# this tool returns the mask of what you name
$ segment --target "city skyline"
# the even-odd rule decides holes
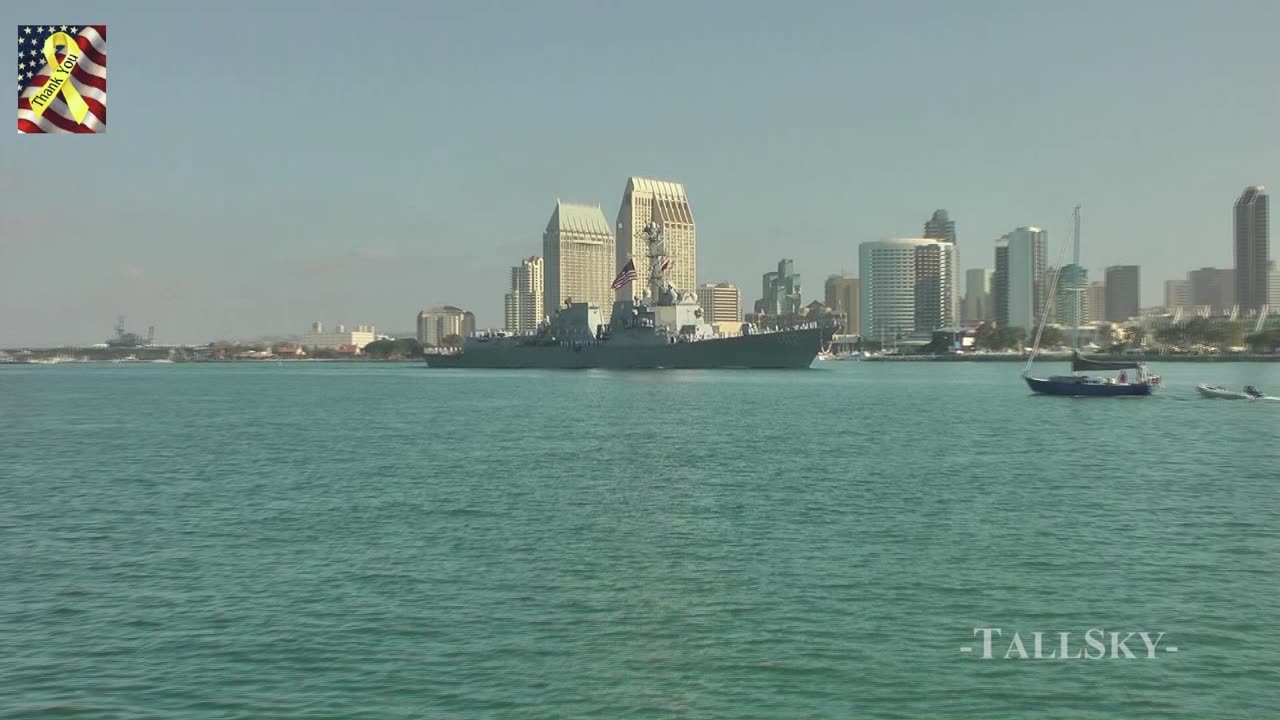
[[[673,179],[690,187],[698,213],[698,278],[754,289],[761,269],[785,254],[811,279],[856,266],[859,242],[917,233],[932,209],[946,207],[962,227],[961,267],[989,267],[988,243],[1011,227],[1034,224],[1066,239],[1074,203],[1087,209],[1082,243],[1091,278],[1110,265],[1137,263],[1143,267],[1142,305],[1161,304],[1163,282],[1200,267],[1233,268],[1231,204],[1248,185],[1274,185],[1280,145],[1266,140],[1280,118],[1280,96],[1255,92],[1256,69],[1276,66],[1267,30],[1280,21],[1276,3],[1243,1],[1250,23],[1206,5],[1082,3],[1069,8],[1000,2],[748,7],[721,4],[582,7],[579,3],[503,7],[502,25],[525,29],[514,36],[494,32],[494,7],[457,3],[317,7],[295,0],[262,5],[235,0],[214,6],[68,5],[61,12],[91,14],[120,29],[121,57],[140,56],[134,38],[147,38],[147,53],[177,55],[183,47],[174,27],[199,27],[206,54],[220,58],[194,86],[183,69],[139,60],[112,67],[114,132],[95,138],[0,138],[0,346],[87,343],[106,338],[117,314],[157,328],[157,341],[186,342],[291,332],[318,317],[364,318],[380,327],[403,328],[418,308],[447,304],[473,309],[483,327],[503,325],[501,279],[514,259],[536,253],[549,206],[557,196],[601,203],[612,222],[619,185],[632,175]],[[635,71],[634,52],[656,44],[645,72],[670,78],[656,108],[632,92],[624,111],[605,116],[560,109],[569,91],[602,94]],[[348,58],[373,48],[417,66],[416,92],[394,104],[365,104],[366,71]],[[258,34],[276,26],[341,41],[301,76],[278,63]],[[244,108],[280,105],[282,87],[297,104],[361,108],[355,135],[349,113],[320,111],[299,122],[262,124],[242,133]],[[54,232],[50,217],[74,212],[94,216],[93,233]],[[930,34],[949,38],[886,67],[885,55]],[[912,111],[928,93],[949,109],[945,116]],[[572,48],[546,42],[566,32],[577,38]],[[688,22],[665,24],[664,14],[678,10]],[[1070,53],[1043,52],[1044,47],[1077,47]],[[15,7],[0,14],[25,23]]]

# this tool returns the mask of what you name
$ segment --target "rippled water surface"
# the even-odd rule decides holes
[[[1166,392],[1153,399],[1075,400],[1028,396],[1015,364],[836,363],[805,372],[549,372],[443,371],[396,364],[0,366],[0,644],[0,716],[18,718],[483,718],[1274,717],[1280,702],[1280,404],[1198,400],[1194,383],[1253,384],[1280,395],[1280,364],[1165,365]],[[1090,630],[1166,633],[1152,659],[1136,635],[1127,644],[1136,659],[1003,660],[1015,631],[1032,654],[1032,632],[1043,632],[1045,655],[1070,631],[1070,651],[1090,650],[1080,635]],[[1002,628],[986,661],[978,627]]]

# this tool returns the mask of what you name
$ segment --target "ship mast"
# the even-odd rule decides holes
[[[663,239],[663,227],[651,219],[642,230],[642,235],[647,243],[647,255],[650,265],[649,289],[651,303],[655,305],[662,304],[661,299],[664,293],[670,286],[667,276],[670,266]]]

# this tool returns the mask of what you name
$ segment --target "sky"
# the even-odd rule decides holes
[[[445,303],[474,310],[480,326],[500,326],[510,266],[541,251],[541,237],[557,199],[600,204],[612,223],[629,175],[683,181],[697,222],[699,280],[735,282],[748,309],[759,293],[760,276],[786,256],[803,276],[805,301],[820,297],[827,274],[857,270],[857,244],[890,236],[917,236],[933,210],[945,207],[956,221],[961,267],[992,267],[994,239],[1022,224],[1048,229],[1051,259],[1070,234],[1071,206],[1083,205],[1083,262],[1097,279],[1108,264],[1140,264],[1144,304],[1162,303],[1164,281],[1201,266],[1232,267],[1232,203],[1246,185],[1280,185],[1280,4],[1272,0],[1091,2],[903,0],[892,2],[619,1],[273,2],[68,2],[2,5],[6,25],[107,24],[109,129],[103,136],[0,136],[0,348],[104,341],[120,314],[138,332],[155,325],[157,342],[191,342],[303,333],[314,320],[409,332],[420,309]]]

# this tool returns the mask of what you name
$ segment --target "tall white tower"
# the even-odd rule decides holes
[[[624,300],[639,296],[642,291],[650,285],[650,269],[644,259],[649,251],[642,232],[646,224],[652,221],[661,224],[666,253],[674,263],[667,274],[672,285],[677,291],[686,292],[696,290],[696,227],[684,186],[680,183],[636,177],[630,177],[627,182],[617,220],[615,272],[621,270],[631,258],[636,258],[637,279],[617,291],[617,299]]]
[[[612,310],[613,292],[610,286],[614,277],[613,261],[615,253],[613,232],[599,205],[575,204],[558,201],[543,236],[544,284],[543,301],[546,315],[555,315],[567,300],[598,305],[604,321],[608,322]]]

